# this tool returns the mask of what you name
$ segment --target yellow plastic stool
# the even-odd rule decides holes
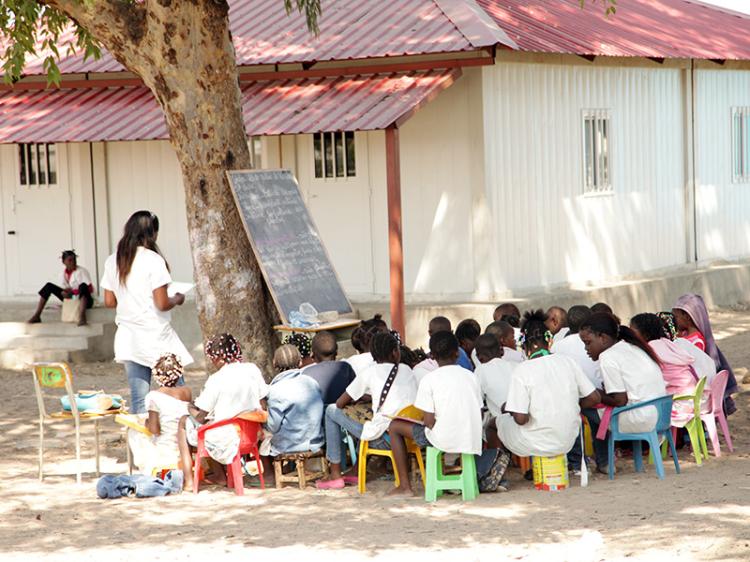
[[[381,456],[389,458],[393,467],[396,488],[400,485],[400,478],[393,454],[391,450],[374,449],[369,447],[369,441],[360,440],[359,453],[357,462],[358,466],[358,490],[360,494],[364,494],[366,490],[366,480],[367,456]],[[421,449],[412,439],[405,439],[407,454],[415,455],[423,484],[425,484],[425,467]],[[407,417],[416,421],[420,421],[423,417],[423,412],[413,406],[407,406],[399,412],[398,417]]]

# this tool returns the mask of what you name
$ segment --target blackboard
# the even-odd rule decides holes
[[[341,314],[352,313],[352,306],[345,294],[315,225],[304,202],[293,174],[287,170],[242,170],[227,172],[235,200],[257,259],[283,321],[288,324],[290,313],[299,309],[300,304],[308,302],[320,312],[335,311]]]

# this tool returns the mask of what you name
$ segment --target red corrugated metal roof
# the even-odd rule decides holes
[[[601,0],[597,2],[587,0],[585,9],[581,9],[579,0],[477,0],[481,5],[518,45],[520,49],[525,51],[590,55],[667,58],[723,59],[750,60],[750,16],[724,10],[692,0],[628,0],[618,2],[616,14],[605,18]]]
[[[264,135],[310,133],[324,131],[378,130],[400,123],[421,105],[452,83],[460,74],[459,70],[446,71],[431,71],[346,77],[305,78],[258,82],[242,86],[243,114],[248,135]],[[0,143],[101,141],[167,139],[168,135],[162,111],[148,89],[144,87],[113,87],[71,90],[9,91],[0,93]]]
[[[230,0],[230,24],[236,51],[238,65],[250,65],[312,62],[468,51],[509,41],[502,31],[478,24],[484,14],[473,12],[460,0],[323,0],[319,34],[316,38],[308,30],[303,16],[295,12],[287,16],[281,0]],[[122,66],[106,51],[99,60],[83,61],[82,56],[65,54],[65,49],[60,48],[63,59],[58,64],[62,73],[106,72],[122,71]],[[26,74],[43,74],[43,53],[27,63]],[[440,6],[444,2],[457,20],[457,24],[453,22]]]

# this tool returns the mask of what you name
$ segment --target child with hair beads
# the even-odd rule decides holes
[[[707,309],[703,299],[700,295],[689,293],[680,297],[672,309],[680,336],[689,340],[700,349],[708,354],[714,361],[718,372],[726,370],[729,376],[724,396],[724,406],[726,414],[730,415],[736,411],[736,406],[731,396],[738,391],[738,387],[735,376],[728,362],[716,343],[713,334]]]
[[[314,359],[311,354],[312,350],[312,343],[310,337],[303,333],[292,332],[293,333],[284,337],[282,341],[282,345],[292,345],[298,349],[301,357],[301,364],[303,367],[314,363]]]
[[[182,364],[175,354],[169,353],[159,358],[152,369],[152,379],[159,385],[158,389],[150,391],[144,398],[148,414],[144,424],[152,435],[150,436],[133,429],[128,429],[128,440],[133,456],[134,463],[145,475],[151,475],[154,470],[179,463],[179,451],[177,437],[180,419],[188,414],[188,404],[193,397],[188,386],[176,386],[182,377],[183,369]]]
[[[189,416],[182,417],[178,437],[183,468],[185,472],[185,489],[192,489],[192,458],[189,447],[197,447],[197,431],[199,426],[209,421],[219,421],[232,418],[243,412],[261,409],[261,400],[268,395],[268,388],[259,369],[255,364],[243,362],[243,357],[239,342],[230,334],[224,333],[209,340],[204,347],[206,356],[218,370],[208,378],[200,395],[188,408]],[[226,476],[223,465],[230,463],[236,455],[239,447],[239,438],[235,426],[227,425],[207,431],[205,435],[205,443],[216,484],[226,484]]]
[[[539,456],[550,457],[568,453],[579,436],[581,408],[591,407],[599,402],[599,393],[574,360],[566,356],[550,354],[549,349],[553,336],[546,326],[547,316],[542,310],[526,312],[521,326],[524,351],[528,360],[515,368],[511,379],[507,402],[503,406],[502,411],[511,415],[498,418],[497,425],[500,440],[505,447],[518,456]]]

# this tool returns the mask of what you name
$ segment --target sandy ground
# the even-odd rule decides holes
[[[262,491],[248,488],[242,498],[223,488],[204,488],[199,495],[185,494],[155,499],[100,500],[96,498],[93,453],[93,426],[84,427],[84,484],[75,485],[73,440],[70,425],[56,424],[48,432],[45,483],[37,481],[37,410],[30,373],[0,371],[3,394],[0,421],[0,559],[5,560],[247,560],[266,560],[292,556],[305,559],[374,560],[526,560],[749,560],[750,552],[750,385],[737,397],[739,412],[729,419],[736,452],[711,459],[698,468],[686,448],[680,454],[682,474],[676,476],[673,465],[667,464],[667,479],[659,482],[652,467],[644,474],[634,474],[631,459],[617,461],[618,475],[613,482],[597,475],[586,489],[576,486],[559,493],[536,491],[512,469],[510,493],[483,495],[475,502],[463,503],[458,496],[447,496],[431,506],[420,499],[385,499],[390,482],[374,481],[362,497],[352,487],[342,492],[291,489]],[[750,311],[721,311],[711,315],[723,349],[741,378],[750,366]],[[117,364],[90,364],[76,367],[76,385],[78,389],[99,388],[128,395],[125,378]],[[104,473],[125,473],[125,451],[119,427],[105,421],[102,432]],[[206,373],[188,372],[188,383],[198,392]]]

